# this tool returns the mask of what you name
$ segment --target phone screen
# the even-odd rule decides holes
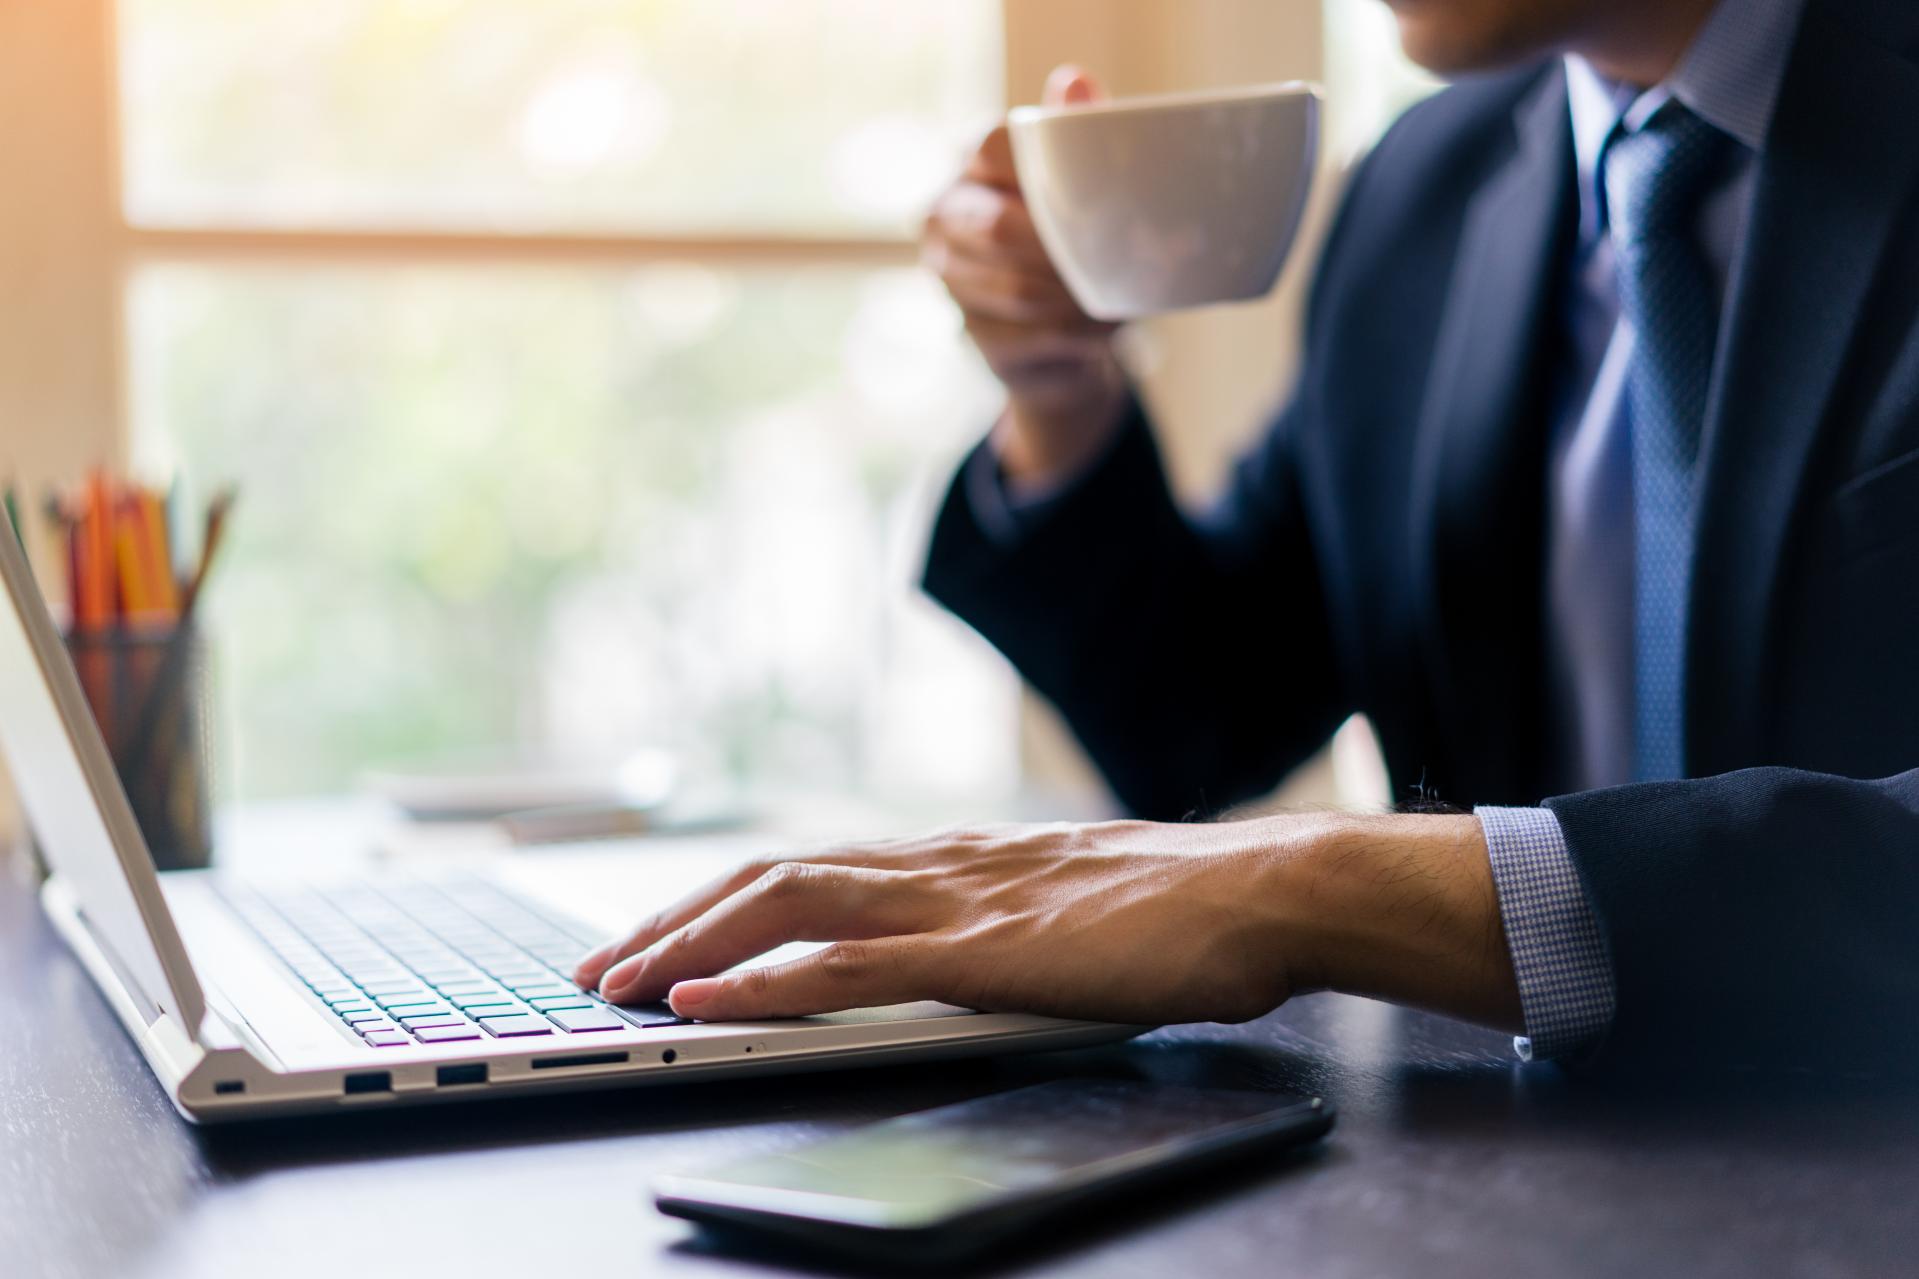
[[[662,1198],[869,1227],[908,1228],[932,1224],[991,1204],[1073,1184],[1121,1179],[1214,1145],[1249,1141],[1308,1127],[1323,1131],[1323,1109],[1319,1102],[1272,1094],[1180,1088],[1088,1079],[1043,1085],[902,1117],[784,1153],[753,1158],[662,1186]]]

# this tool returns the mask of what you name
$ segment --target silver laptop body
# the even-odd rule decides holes
[[[539,1001],[529,992],[554,984],[589,942],[590,903],[567,900],[522,863],[447,879],[291,887],[233,883],[212,872],[157,873],[59,634],[16,543],[0,522],[0,569],[9,606],[0,612],[0,746],[50,874],[40,893],[46,913],[99,987],[182,1114],[196,1123],[375,1106],[1088,1045],[1138,1034],[1142,1027],[968,1011],[930,1003],[763,1023],[682,1023],[658,1010],[615,1010],[589,996],[587,1010],[545,1011],[568,999]],[[512,988],[517,1022],[459,1014],[475,1036],[448,1039],[402,1021],[407,1003],[388,1008],[372,987],[394,985],[341,974],[342,964],[418,970],[450,948],[481,954],[477,984]],[[391,1030],[372,1043],[340,1008],[368,1007]],[[612,1029],[569,1030],[611,1018],[621,1023]]]

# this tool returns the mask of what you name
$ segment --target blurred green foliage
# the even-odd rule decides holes
[[[227,559],[210,600],[238,793],[260,795],[337,790],[366,766],[475,744],[670,742],[746,779],[793,772],[780,744],[805,729],[801,779],[844,785],[859,766],[859,722],[888,624],[874,581],[914,480],[958,448],[986,411],[973,369],[929,284],[912,276],[831,268],[732,274],[679,265],[637,269],[241,270],[150,267],[132,294],[141,450],[200,484],[231,477],[244,490]],[[919,362],[914,395],[893,401],[849,383],[848,366],[874,340],[895,344],[872,355]],[[598,629],[615,670],[596,670],[567,626]],[[824,625],[830,643],[787,644],[781,627]],[[610,690],[602,723],[576,708],[602,680]],[[786,482],[795,458],[821,476]],[[763,534],[767,501],[788,506]]]

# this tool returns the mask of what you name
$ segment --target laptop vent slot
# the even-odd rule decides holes
[[[625,1063],[630,1060],[630,1053],[625,1051],[610,1051],[597,1053],[545,1057],[533,1059],[530,1064],[533,1070],[574,1068]]]

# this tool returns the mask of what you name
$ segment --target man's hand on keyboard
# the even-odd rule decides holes
[[[576,980],[619,1004],[668,1000],[677,1014],[709,1020],[774,1019],[927,999],[973,1008],[1141,1024],[1253,1018],[1302,991],[1333,988],[1390,998],[1512,1030],[1521,1018],[1480,824],[1472,817],[1350,817],[1313,814],[1198,826],[1127,822],[964,829],[747,864],[584,958]],[[795,940],[832,944],[787,964],[730,972],[736,965]]]

